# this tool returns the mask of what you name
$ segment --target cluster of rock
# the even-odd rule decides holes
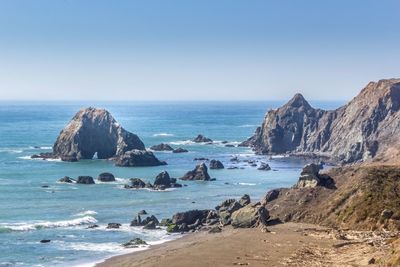
[[[167,221],[167,232],[180,232],[197,231],[202,229],[209,230],[212,232],[217,232],[221,230],[221,227],[232,224],[231,225],[236,228],[248,228],[260,226],[266,227],[269,217],[269,213],[261,203],[251,203],[249,195],[245,195],[238,201],[231,199],[227,200],[218,205],[215,210],[193,210],[177,213],[173,216],[171,220]]]
[[[262,124],[251,138],[241,144],[241,146],[251,146],[259,154],[280,154],[284,153],[299,154],[307,156],[315,155],[343,163],[350,163],[374,159],[381,160],[388,160],[397,156],[400,149],[400,127],[396,127],[400,124],[400,79],[388,79],[375,82],[371,82],[352,100],[347,104],[335,110],[329,111],[312,108],[301,94],[297,94],[285,105],[275,110],[269,110]]]
[[[64,161],[77,161],[83,159],[92,159],[96,157],[99,159],[111,159],[116,161],[117,166],[155,166],[167,164],[164,162],[160,161],[150,152],[145,150],[145,146],[138,136],[124,129],[112,116],[107,110],[90,107],[79,111],[61,132],[53,146],[53,153],[43,153],[31,156],[34,158],[41,158],[45,159],[58,158]]]
[[[188,150],[180,147],[175,149],[174,148],[167,144],[162,143],[160,144],[151,146],[150,149],[154,151],[172,151],[174,153],[185,153],[189,152]]]
[[[212,139],[208,138],[201,134],[200,133],[197,137],[192,140],[193,142],[198,143],[212,143],[213,141]]]
[[[325,174],[320,174],[319,172],[322,168],[323,167],[319,164],[312,163],[305,166],[304,167],[297,183],[295,186],[296,188],[313,187],[319,186],[330,187],[334,185],[334,180],[333,182],[332,178]]]
[[[142,179],[138,178],[131,178],[129,184],[124,185],[124,188],[129,189],[140,189],[144,188],[156,190],[164,190],[168,188],[175,188],[182,187],[182,185],[178,183],[177,184],[177,179],[173,178],[171,178],[167,171],[164,171],[157,175],[153,184],[149,183],[150,182],[145,183]]]
[[[187,172],[184,176],[179,179],[183,180],[195,180],[208,181],[212,180],[209,174],[208,173],[208,169],[205,163],[202,163],[198,165],[191,171]]]
[[[77,179],[74,179],[68,176],[66,176],[58,180],[59,182],[64,183],[68,183],[87,184],[95,184],[94,178],[91,176],[78,176]],[[99,174],[99,175],[97,179],[100,182],[114,182],[115,180],[115,178],[113,174],[106,172]]]
[[[271,170],[271,168],[268,164],[264,162],[260,162],[260,164],[257,164],[258,161],[254,159],[246,159],[242,160],[237,156],[232,156],[230,159],[231,164],[235,164],[233,166],[229,166],[228,169],[239,169],[239,168],[243,169],[245,167],[241,166],[242,167],[234,166],[235,165],[236,165],[243,161],[244,162],[245,162],[251,167],[257,167],[258,170],[267,171]]]

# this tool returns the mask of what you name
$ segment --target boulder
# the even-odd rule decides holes
[[[151,146],[150,149],[154,151],[172,151],[174,150],[171,146],[167,144],[162,143],[160,144]]]
[[[224,165],[218,160],[211,160],[209,165],[210,169],[223,169],[224,167]]]
[[[265,205],[266,204],[278,198],[281,191],[281,189],[273,189],[269,191],[268,191],[264,198],[261,201],[261,203]]]
[[[63,160],[69,160],[92,159],[96,153],[98,159],[107,159],[124,154],[126,152],[135,149],[140,150],[144,150],[145,146],[138,136],[122,128],[107,110],[91,107],[83,109],[78,112],[61,132],[56,141],[53,147],[53,154]]]
[[[189,211],[177,213],[172,217],[172,223],[177,225],[181,225],[184,224],[189,225],[193,224],[198,220],[202,221],[202,220],[207,218],[209,211],[210,210],[189,210]]]
[[[231,225],[235,228],[248,228],[255,227],[259,225],[264,225],[268,219],[269,218],[269,214],[267,210],[262,205],[258,206],[252,205],[248,205],[232,213],[231,218]]]
[[[78,176],[76,183],[79,184],[95,184],[93,177],[89,176]]]
[[[175,149],[174,148],[173,153],[185,153],[189,152],[187,149],[179,148]]]
[[[319,171],[321,167],[320,165],[312,163],[305,166],[304,167],[299,178],[298,183],[293,187],[297,188],[314,187],[319,186],[323,186],[329,188],[330,188],[335,185],[333,179],[328,176],[324,174],[320,174]]]
[[[149,151],[139,150],[133,150],[129,151],[124,154],[117,157],[115,163],[116,166],[126,167],[143,166],[155,166],[166,165],[166,161],[161,161],[156,158],[153,153]]]
[[[113,174],[107,172],[99,174],[99,175],[97,179],[98,181],[105,182],[111,182],[115,181],[115,178]]]
[[[171,186],[171,179],[167,171],[164,171],[162,172],[156,176],[153,186],[156,187],[163,185],[167,188]]]
[[[249,204],[250,204],[251,200],[250,201],[250,196],[246,194],[244,195],[240,198],[238,202],[239,202],[240,205],[244,207],[245,206]]]
[[[193,138],[193,142],[200,143],[206,143],[213,142],[213,140],[204,136],[200,134],[194,139]]]
[[[265,171],[271,170],[270,166],[266,163],[262,162],[258,168],[256,169],[261,170],[267,170]]]
[[[64,177],[58,180],[59,182],[66,183],[73,183],[73,179],[67,176]]]
[[[188,172],[182,177],[179,179],[186,180],[198,180],[209,181],[211,178],[208,173],[208,170],[206,165],[204,164],[206,163],[202,163],[198,165],[197,165],[194,170]]]
[[[146,183],[142,180],[139,178],[131,178],[129,179],[130,183],[130,184],[124,186],[125,188],[130,189],[137,189],[144,188],[146,187]]]
[[[122,246],[126,248],[138,248],[140,246],[147,245],[147,243],[143,240],[139,238],[135,238],[131,240],[126,243],[125,242]]]

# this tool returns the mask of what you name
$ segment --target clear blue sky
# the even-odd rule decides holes
[[[271,1],[243,0],[147,0],[136,1],[64,0],[2,0],[0,4],[0,100],[27,100],[268,100],[287,99],[297,92],[303,93],[307,98],[317,100],[340,100],[351,99],[368,81],[400,76],[400,1],[345,0],[310,1],[282,0]]]

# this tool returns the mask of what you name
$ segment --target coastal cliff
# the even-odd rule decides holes
[[[241,144],[243,146],[251,146],[258,154],[276,154],[291,153],[295,154],[324,156],[340,163],[349,163],[369,161],[373,160],[388,161],[398,158],[400,149],[400,79],[387,79],[376,82],[371,82],[353,99],[347,104],[335,110],[330,111],[313,108],[304,98],[301,94],[297,94],[285,105],[275,110],[268,111],[262,124],[251,138]]]

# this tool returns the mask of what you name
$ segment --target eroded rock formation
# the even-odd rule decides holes
[[[369,83],[357,96],[346,105],[335,110],[329,111],[312,108],[301,94],[296,94],[287,104],[275,110],[271,110],[267,113],[262,125],[251,138],[241,144],[253,147],[257,153],[264,154],[296,153],[304,155],[310,154],[328,157],[338,162],[347,163],[366,161],[373,159],[387,161],[400,155],[400,79],[388,79]]]

